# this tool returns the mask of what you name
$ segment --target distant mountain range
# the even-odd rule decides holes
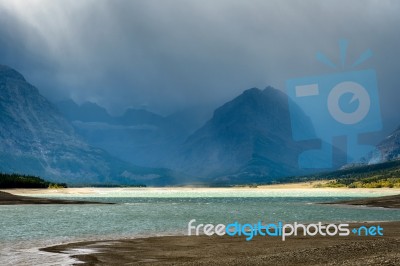
[[[143,166],[154,167],[162,166],[166,157],[175,152],[177,146],[181,144],[190,133],[184,122],[170,117],[164,117],[146,110],[136,109],[129,109],[123,114],[119,116],[112,116],[103,108],[94,103],[86,102],[79,106],[71,100],[55,103],[60,111],[73,125],[77,133],[87,142],[91,145],[107,150],[109,153],[126,161]]]
[[[89,145],[75,133],[74,128],[52,104],[38,92],[36,88],[27,82],[21,74],[6,66],[0,66],[0,171],[8,173],[16,172],[26,174],[39,175],[53,181],[64,182],[75,184],[129,184],[152,183],[162,184],[172,182],[173,177],[171,171],[164,169],[156,169],[134,166],[112,156],[105,151]]]
[[[224,182],[248,182],[252,180],[264,181],[274,178],[302,173],[298,168],[297,155],[307,149],[308,145],[292,141],[292,126],[290,121],[287,95],[278,90],[269,87],[262,91],[255,88],[248,90],[230,102],[225,104],[216,110],[212,118],[203,126],[192,134],[184,130],[185,124],[177,119],[173,120],[169,117],[163,117],[145,110],[128,109],[122,116],[110,116],[105,109],[93,103],[86,103],[79,105],[69,100],[57,103],[58,108],[73,124],[77,132],[90,144],[104,149],[118,157],[136,164],[150,166],[166,166],[192,176],[209,178],[207,182],[219,181]],[[313,126],[307,116],[299,109],[297,113],[300,128],[313,132]]]
[[[310,170],[303,170],[298,168],[298,155],[305,151],[315,147],[315,143],[292,141],[292,126],[312,134],[314,130],[312,123],[300,108],[295,112],[297,124],[292,124],[288,106],[289,100],[286,94],[271,87],[262,90],[255,88],[247,90],[240,95],[216,109],[209,119],[201,125],[199,123],[206,120],[207,112],[193,113],[185,110],[166,117],[142,109],[129,109],[121,115],[117,116],[110,115],[104,108],[94,103],[84,103],[79,105],[70,100],[59,102],[54,105],[41,95],[35,87],[28,83],[20,73],[6,66],[0,66],[0,171],[8,173],[17,172],[23,174],[37,175],[53,181],[74,184],[141,184],[161,186],[189,183],[228,184],[268,182],[289,176],[308,174]],[[383,160],[391,160],[399,158],[400,142],[400,128],[378,146],[383,151]],[[336,168],[342,165],[336,164]]]

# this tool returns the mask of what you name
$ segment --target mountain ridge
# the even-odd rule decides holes
[[[131,165],[113,157],[103,150],[90,146],[79,137],[72,126],[53,105],[39,93],[38,89],[26,81],[22,74],[9,67],[2,65],[0,71],[0,171],[8,173],[17,172],[23,174],[31,174],[41,176],[53,181],[80,184],[96,184],[119,183],[124,184],[151,183],[155,180],[167,179],[172,181],[172,171],[165,169],[153,169]]]
[[[204,176],[212,176],[214,180],[227,181],[234,180],[238,182],[248,182],[253,174],[258,176],[257,178],[263,180],[290,175],[298,171],[297,155],[305,148],[301,144],[292,141],[290,116],[288,106],[288,99],[285,93],[271,87],[267,87],[263,90],[256,88],[251,88],[215,110],[212,118],[202,127],[192,134],[184,143],[177,156],[180,160],[171,162],[172,168],[176,167],[181,171]],[[298,115],[303,124],[304,130],[313,130],[311,122],[299,109]]]
[[[376,146],[376,151],[371,153],[366,157],[366,161],[371,164],[374,163],[379,163],[391,161],[400,159],[400,126],[396,129]]]
[[[57,107],[68,119],[72,124],[77,132],[85,141],[94,146],[99,147],[107,151],[114,156],[134,164],[149,167],[166,167],[163,163],[163,158],[168,157],[175,149],[188,135],[187,131],[180,121],[173,118],[175,117],[165,117],[143,109],[128,108],[123,114],[116,116],[110,115],[106,109],[94,103],[86,102],[80,105],[70,100],[56,103]]]
[[[54,181],[94,184],[121,183],[125,184],[168,185],[196,182],[203,183],[229,183],[270,182],[284,177],[300,175],[328,169],[311,170],[299,168],[299,155],[310,149],[318,149],[319,144],[293,141],[292,129],[307,131],[307,135],[316,134],[310,118],[298,107],[289,111],[290,100],[286,94],[270,86],[263,89],[251,88],[215,109],[211,118],[191,134],[183,130],[179,120],[181,114],[164,117],[145,110],[131,108],[119,116],[111,116],[106,109],[94,103],[87,102],[79,105],[72,101],[64,101],[55,106],[39,93],[38,89],[27,82],[19,72],[5,66],[0,66],[0,158],[0,171],[17,172],[42,176]],[[326,160],[330,158],[318,158],[315,160]]]

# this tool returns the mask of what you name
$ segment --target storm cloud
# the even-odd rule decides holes
[[[373,57],[359,68],[374,68],[377,73],[385,128],[388,132],[400,124],[400,116],[398,110],[399,93],[400,1],[280,1],[253,0],[249,1],[215,0],[192,1],[184,0],[145,0],[141,1],[103,0],[68,1],[64,0],[0,0],[0,64],[6,64],[17,69],[46,96],[53,100],[71,98],[79,102],[88,101],[96,102],[114,112],[119,112],[128,107],[144,107],[162,114],[166,114],[195,105],[217,105],[231,99],[246,89],[253,87],[265,88],[268,84],[285,91],[285,81],[290,78],[329,73],[334,71],[315,60],[315,53],[324,52],[335,63],[339,62],[338,40],[346,38],[349,42],[347,64],[338,70],[349,71],[352,62],[366,49],[373,50]]]

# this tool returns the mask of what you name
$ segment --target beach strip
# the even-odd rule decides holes
[[[340,201],[325,203],[321,203],[324,204],[342,204],[360,206],[374,207],[391,208],[395,208],[400,209],[400,195],[394,195],[392,196],[376,197],[359,199],[353,200]]]
[[[33,204],[114,204],[112,203],[107,203],[88,201],[67,200],[59,199],[38,198],[34,197],[21,196],[2,191],[0,191],[0,205],[12,205]]]
[[[293,236],[284,241],[277,237],[266,237],[258,236],[247,242],[244,237],[212,236],[172,236],[143,238],[139,239],[81,242],[55,246],[41,249],[42,251],[71,254],[78,250],[80,254],[70,255],[74,258],[85,263],[80,265],[134,265],[138,264],[157,265],[298,265],[400,265],[400,222],[383,222],[379,225],[384,228],[384,236],[357,236],[351,235],[343,237],[339,236],[328,237],[318,236]],[[352,224],[352,226],[369,225],[366,223],[361,224]]]

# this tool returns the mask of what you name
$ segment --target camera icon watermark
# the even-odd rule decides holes
[[[345,163],[355,163],[375,149],[375,147],[361,143],[359,135],[380,131],[382,127],[376,72],[372,69],[363,70],[340,72],[318,76],[313,76],[287,80],[286,87],[289,98],[289,107],[292,125],[292,136],[295,141],[304,141],[319,140],[320,146],[300,153],[298,160],[300,168],[333,168],[334,139],[339,137],[347,140],[343,153],[346,158]],[[299,126],[298,115],[294,112],[298,112],[297,105],[309,117],[314,127],[314,131],[304,130]],[[373,54],[367,49],[351,67],[356,67],[366,60]],[[338,68],[327,57],[318,52],[317,59],[332,68]],[[341,41],[340,45],[342,66],[345,62],[347,46],[347,41]]]

